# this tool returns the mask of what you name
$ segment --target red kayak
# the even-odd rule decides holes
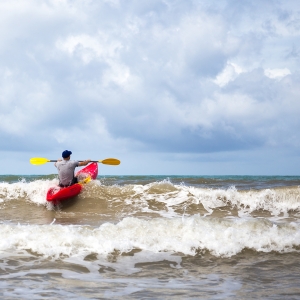
[[[76,196],[82,191],[84,183],[88,182],[92,179],[96,179],[98,174],[98,164],[94,162],[90,164],[76,173],[76,177],[77,177],[80,183],[74,184],[68,187],[64,187],[64,188],[58,186],[50,188],[47,193],[46,199],[48,201],[56,203],[56,202],[70,198]]]

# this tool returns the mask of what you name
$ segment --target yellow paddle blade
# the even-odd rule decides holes
[[[50,162],[50,160],[46,158],[31,158],[30,161],[31,164],[36,165],[40,165],[44,164],[48,162]]]
[[[120,160],[113,158],[108,158],[106,159],[97,161],[100,163],[111,165],[118,165],[120,164]]]

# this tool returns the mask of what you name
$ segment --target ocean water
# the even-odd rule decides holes
[[[189,299],[300,299],[300,177],[290,176],[99,176],[97,180],[88,183],[80,195],[55,206],[45,200],[47,190],[58,183],[57,176],[7,176],[0,176],[0,299]]]

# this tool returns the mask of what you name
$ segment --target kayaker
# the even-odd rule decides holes
[[[70,186],[76,183],[78,183],[78,179],[74,176],[74,172],[75,168],[81,166],[86,166],[91,160],[89,159],[84,161],[78,162],[80,161],[74,161],[70,160],[70,155],[71,157],[72,152],[68,150],[66,150],[62,152],[62,158],[64,159],[58,159],[54,164],[58,170],[59,182],[59,186],[61,187],[65,187]]]

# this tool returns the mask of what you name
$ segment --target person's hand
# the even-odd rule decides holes
[[[88,159],[84,161],[85,166],[86,165],[92,160]]]
[[[57,167],[56,163],[59,163],[57,162],[62,161],[62,159],[58,159],[54,164],[55,167]]]

